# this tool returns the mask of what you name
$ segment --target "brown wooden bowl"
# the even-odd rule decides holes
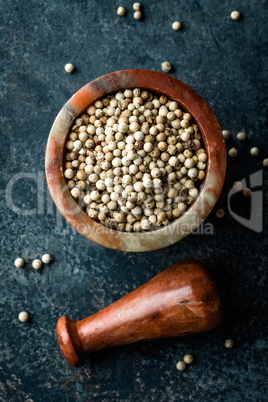
[[[147,70],[135,69],[113,72],[100,77],[90,82],[75,93],[72,97],[63,107],[57,116],[51,129],[47,144],[45,160],[46,179],[50,193],[57,207],[65,219],[81,234],[90,240],[109,248],[124,251],[149,251],[163,248],[179,241],[195,230],[207,217],[216,203],[223,186],[226,169],[226,151],[224,141],[219,124],[209,106],[197,93],[184,83],[166,74]],[[162,94],[178,102],[184,110],[190,113],[198,126],[201,133],[208,157],[206,176],[202,184],[199,195],[192,205],[183,215],[166,226],[149,232],[128,233],[110,229],[88,217],[88,216],[71,196],[63,173],[64,165],[65,143],[74,120],[86,110],[89,105],[99,98],[116,91],[136,87],[142,88],[157,94]]]

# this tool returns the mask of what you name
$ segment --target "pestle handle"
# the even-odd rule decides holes
[[[101,349],[145,340],[179,336],[207,331],[214,328],[221,321],[221,309],[219,296],[214,282],[205,264],[195,259],[186,259],[171,266],[144,284],[104,309],[80,321],[73,321],[64,316],[58,320],[56,331],[58,342],[63,355],[70,364],[76,367],[82,366],[85,355]]]

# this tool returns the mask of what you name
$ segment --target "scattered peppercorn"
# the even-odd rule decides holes
[[[186,367],[186,365],[184,361],[178,361],[176,365],[177,370],[180,371],[184,371]]]
[[[52,260],[52,256],[51,258],[50,254],[44,254],[41,259],[44,264],[49,264]]]
[[[243,186],[243,184],[239,181],[237,181],[233,183],[233,188],[237,191],[238,191],[242,190]]]
[[[166,62],[161,63],[161,67],[162,71],[167,72],[171,71],[172,67],[171,63],[167,61],[164,61]]]
[[[222,209],[218,209],[216,212],[216,217],[219,218],[223,218],[225,215],[225,211]]]
[[[240,19],[240,15],[241,16],[239,12],[237,11],[232,11],[230,15],[230,16],[232,20],[236,20]]]
[[[72,73],[73,72],[75,68],[73,64],[69,63],[67,63],[64,68],[66,69],[64,70],[68,73]]]
[[[268,167],[268,158],[264,159],[262,163],[264,167]]]
[[[23,259],[22,258],[18,258],[14,261],[14,265],[18,268],[22,268],[23,267],[25,263]]]
[[[190,354],[186,354],[183,359],[184,363],[189,364],[191,364],[192,363],[194,359],[192,355]]]
[[[135,11],[133,15],[134,19],[139,20],[143,19],[142,18],[142,13],[139,9],[138,11]]]
[[[259,149],[256,147],[254,147],[250,149],[250,154],[253,156],[258,156],[259,154]]]
[[[234,341],[231,339],[227,339],[225,342],[225,347],[228,348],[232,348],[234,345]]]
[[[37,270],[41,268],[42,267],[42,263],[39,259],[35,259],[34,261],[33,259],[32,266],[33,268]]]
[[[126,11],[124,7],[118,7],[117,11],[117,15],[120,16],[124,16],[126,13]]]
[[[247,198],[251,197],[252,193],[251,189],[249,188],[244,188],[243,192],[243,196]]]
[[[229,139],[230,135],[230,132],[227,130],[223,130],[222,133],[223,137],[225,140]]]
[[[28,312],[24,311],[23,311],[19,313],[18,318],[20,322],[27,322],[29,320],[29,316]]]
[[[181,24],[179,21],[176,21],[172,23],[172,29],[176,31],[180,30],[182,25]]]
[[[228,151],[228,155],[231,157],[236,157],[238,154],[238,152],[236,148],[232,148]]]
[[[142,5],[138,2],[135,2],[133,5],[133,10],[135,11],[139,11],[141,6]]]
[[[237,139],[240,141],[244,141],[246,138],[246,134],[243,132],[239,132],[237,135]]]

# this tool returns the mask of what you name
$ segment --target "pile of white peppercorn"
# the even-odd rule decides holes
[[[191,114],[184,112],[176,101],[169,100],[166,96],[154,95],[145,90],[135,88],[121,91],[98,100],[87,108],[86,112],[76,119],[69,134],[66,144],[66,153],[64,174],[72,196],[87,213],[89,217],[100,222],[110,228],[129,232],[133,231],[152,230],[165,225],[185,212],[198,196],[200,183],[205,177],[207,157],[206,150],[202,148],[201,135],[198,130],[198,126],[193,122]]]

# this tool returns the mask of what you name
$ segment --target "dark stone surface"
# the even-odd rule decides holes
[[[132,2],[86,1],[2,1],[0,18],[1,100],[1,237],[0,306],[1,327],[0,340],[0,401],[11,401],[263,401],[267,400],[267,340],[265,329],[267,322],[267,228],[258,233],[238,223],[227,210],[228,195],[233,182],[263,169],[263,185],[259,188],[265,196],[268,173],[261,165],[262,159],[268,156],[265,114],[267,67],[265,56],[267,48],[267,1],[228,1],[190,0],[186,2],[168,1],[143,1],[145,20],[136,22],[132,17]],[[111,251],[88,241],[74,231],[58,214],[48,194],[44,177],[44,152],[49,130],[58,111],[74,92],[90,80],[108,72],[128,68],[145,68],[160,71],[161,61],[170,60],[174,68],[172,74],[192,87],[209,103],[223,128],[232,131],[226,148],[237,146],[240,156],[229,160],[226,183],[217,207],[226,209],[226,216],[219,221],[213,211],[207,221],[213,228],[213,234],[195,234],[166,249],[140,254]],[[203,259],[212,268],[222,294],[225,310],[223,323],[212,332],[195,336],[126,346],[93,354],[85,366],[79,369],[71,368],[63,359],[57,346],[55,331],[56,321],[62,314],[74,319],[80,319],[108,305],[175,262],[186,257]],[[38,272],[31,269],[31,260],[46,252],[52,253],[54,262]],[[175,364],[187,352],[195,355],[195,362],[182,373],[176,371]],[[249,208],[250,201],[237,193],[233,207]],[[22,309],[31,313],[31,322],[22,325],[16,317]],[[13,260],[19,256],[24,257],[28,264],[21,270],[13,267]],[[243,128],[247,134],[247,141],[239,144],[234,135]],[[65,62],[75,63],[76,72],[71,75],[64,73]],[[124,3],[129,15],[119,18],[116,14],[116,8]],[[183,22],[183,31],[176,32],[171,29],[172,22],[177,19]],[[241,21],[232,21],[229,16],[234,8],[242,13]],[[254,158],[248,153],[251,146],[260,147],[260,157]],[[224,348],[225,338],[233,338],[236,344],[232,350]],[[262,221],[267,223],[267,214]],[[264,208],[268,205],[264,197]]]

